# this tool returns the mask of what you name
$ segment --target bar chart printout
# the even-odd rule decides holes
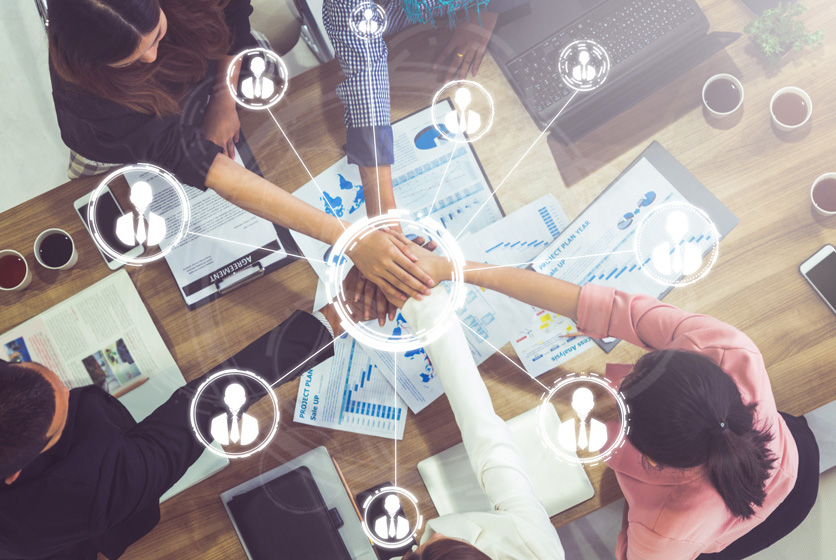
[[[294,421],[306,424],[368,435],[402,439],[406,417],[406,408],[402,400],[396,396],[393,386],[384,378],[385,374],[373,365],[370,358],[356,341],[349,337],[341,337],[334,344],[335,356],[301,375],[294,417]]]

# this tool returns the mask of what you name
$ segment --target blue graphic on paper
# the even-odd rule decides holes
[[[447,142],[447,138],[443,134],[449,134],[449,132],[443,124],[438,124],[438,128],[435,126],[429,126],[421,130],[415,137],[414,142],[416,147],[421,150],[429,150],[437,147]]]
[[[323,192],[321,199],[323,203],[323,208],[326,213],[341,218],[354,213],[364,204],[364,194],[362,189],[362,185],[354,184],[343,176],[342,174],[338,174],[340,182],[340,191],[353,191],[353,193],[342,193],[332,196],[327,192]],[[348,208],[343,199],[346,197],[341,195],[349,195],[353,194],[353,200]]]
[[[434,371],[427,355],[423,348],[420,348],[404,352],[403,357],[409,360],[418,360],[424,362],[424,371],[420,373],[420,378],[423,383],[427,383],[434,378]],[[405,319],[399,311],[395,318],[395,325],[392,330],[391,338],[394,339],[403,335],[403,328],[406,323]]]
[[[618,229],[624,230],[630,227],[633,223],[634,217],[638,215],[642,208],[650,206],[656,199],[656,193],[653,191],[648,191],[637,203],[637,208],[624,214],[619,220],[617,224]]]

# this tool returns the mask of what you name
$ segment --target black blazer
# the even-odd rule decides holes
[[[136,423],[126,408],[116,399],[101,389],[91,386],[71,390],[67,425],[58,443],[24,468],[18,480],[9,486],[0,481],[0,559],[95,560],[99,551],[112,560],[119,557],[129,545],[148,533],[160,519],[159,499],[185,472],[205,449],[194,436],[189,417],[190,399],[205,376],[179,389],[162,405],[141,422]],[[333,355],[332,345],[315,356],[310,356],[331,341],[331,336],[323,325],[310,314],[297,311],[276,329],[280,360],[275,371],[258,373],[265,377],[277,378],[309,358],[294,374],[298,374]],[[218,409],[205,409],[199,422],[205,422],[207,435],[210,418],[221,408],[222,396],[217,394]],[[260,392],[250,404],[266,393],[260,388]]]

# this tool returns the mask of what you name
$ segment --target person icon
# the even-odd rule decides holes
[[[250,445],[258,436],[259,428],[257,419],[245,413],[239,415],[240,410],[246,402],[246,395],[244,387],[237,383],[232,383],[226,387],[224,394],[224,402],[230,412],[221,414],[212,419],[210,429],[211,436],[219,443],[225,446],[231,444]]]
[[[363,17],[357,24],[357,29],[360,34],[367,36],[371,36],[376,34],[380,27],[379,23],[374,18],[374,11],[368,6],[363,12]]]
[[[481,128],[482,124],[481,117],[476,111],[469,109],[472,99],[471,91],[465,87],[461,87],[456,90],[454,98],[457,110],[449,112],[445,117],[445,127],[453,134],[457,134],[462,133],[473,134]]]
[[[590,389],[583,387],[574,391],[572,398],[572,407],[578,418],[577,425],[574,418],[561,423],[558,429],[558,443],[566,450],[572,452],[579,450],[596,452],[603,448],[607,441],[607,428],[605,424],[593,418],[589,419],[587,426],[587,418],[594,407],[594,395]]]
[[[697,271],[702,263],[702,255],[698,246],[694,243],[684,241],[685,237],[689,230],[689,221],[684,212],[677,210],[671,212],[667,217],[665,229],[670,240],[659,244],[654,247],[651,257],[653,267],[662,275],[688,275]]]
[[[274,81],[264,75],[266,68],[266,60],[261,56],[256,56],[250,59],[249,68],[252,75],[241,82],[241,92],[244,97],[251,100],[264,100],[270,98],[275,93],[275,86]]]
[[[572,70],[572,76],[575,81],[581,83],[585,82],[588,83],[594,81],[598,73],[597,69],[591,64],[591,56],[589,50],[581,50],[577,56],[577,63]]]
[[[402,539],[408,535],[410,531],[409,521],[403,514],[399,497],[395,494],[389,494],[384,500],[384,508],[387,513],[374,521],[374,531],[378,538],[387,541],[397,541]]]
[[[158,245],[166,236],[166,226],[165,219],[149,210],[153,197],[152,188],[147,182],[140,181],[132,185],[129,199],[137,211],[137,215],[135,219],[133,212],[124,214],[117,219],[115,232],[118,239],[125,245],[131,247],[141,244],[152,246]]]

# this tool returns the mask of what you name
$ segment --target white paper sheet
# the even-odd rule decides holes
[[[191,216],[188,234],[165,257],[187,304],[194,305],[217,292],[217,283],[248,269],[259,261],[265,267],[286,258],[274,224],[232,204],[210,189],[204,191],[186,186],[185,190],[189,203]],[[178,198],[170,193],[171,187],[159,177],[149,173],[127,173],[126,177],[131,184],[142,179],[150,184],[155,195],[149,210],[165,218],[167,224],[179,225],[182,210]],[[171,243],[180,227],[168,227],[161,248]],[[236,163],[244,164],[236,150]]]
[[[385,374],[372,364],[371,358],[363,350],[362,346],[353,339],[343,336],[334,343],[334,357],[318,365],[301,376],[294,415],[295,422],[373,436],[402,439],[406,420],[406,408],[403,401],[396,396],[392,385],[384,379]]]
[[[676,189],[646,158],[639,161],[614,185],[581,214],[579,218],[536,258],[533,270],[582,285],[591,282],[620,289],[632,293],[641,293],[659,297],[668,289],[642,272],[640,263],[636,263],[633,248],[636,226],[643,215],[666,203],[687,201]],[[577,330],[574,323],[567,318],[541,310],[512,343],[527,370],[536,376],[550,370],[594,345],[588,337],[567,339],[560,336]],[[709,247],[711,240],[694,241],[702,247]],[[625,221],[626,212],[635,213],[634,219]]]

